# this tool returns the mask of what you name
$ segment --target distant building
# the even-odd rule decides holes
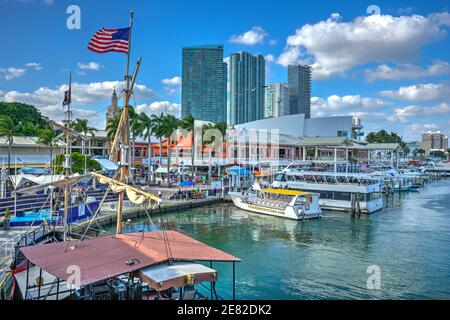
[[[117,95],[115,90],[115,88],[111,97],[111,103],[108,107],[106,115],[106,124],[104,125],[107,125],[109,120],[118,117],[120,114],[121,109],[118,106],[118,100]]]
[[[441,133],[440,131],[434,132],[428,131],[430,132],[422,133],[421,149],[425,150],[425,154],[427,155],[432,151],[446,151],[448,148],[448,137]]]
[[[282,116],[289,115],[289,91],[287,83],[274,83],[276,84],[271,84],[265,88],[265,99],[264,118],[278,117]]]
[[[240,124],[265,118],[264,117],[264,100],[265,78],[265,60],[263,56],[259,55],[253,55],[247,52],[232,53],[229,59],[228,72],[229,77],[228,80],[228,125]]]
[[[226,65],[223,60],[223,45],[206,45],[204,46],[198,46],[186,47],[182,49],[182,117],[192,114],[195,119],[214,122],[216,123],[226,121]]]
[[[288,77],[289,95],[289,99],[290,109],[289,114],[305,114],[305,118],[309,120],[311,113],[311,67],[308,65],[302,65],[297,64],[293,65],[288,65]]]

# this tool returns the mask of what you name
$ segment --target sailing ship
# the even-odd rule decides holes
[[[213,262],[230,262],[233,268],[232,298],[235,299],[235,263],[242,260],[227,253],[202,243],[179,231],[165,229],[153,232],[122,233],[122,219],[125,193],[129,200],[146,208],[154,208],[160,204],[161,199],[147,192],[128,184],[129,173],[130,147],[128,105],[141,61],[140,57],[132,77],[128,75],[129,68],[133,12],[131,12],[128,38],[129,43],[124,94],[124,105],[111,150],[112,159],[119,164],[118,178],[112,178],[96,173],[91,173],[91,177],[108,186],[108,190],[118,194],[116,231],[114,235],[86,239],[86,234],[101,209],[103,202],[100,203],[85,231],[78,239],[69,232],[68,216],[70,204],[70,188],[77,181],[70,173],[70,128],[67,122],[66,138],[67,142],[65,167],[65,179],[58,182],[58,187],[64,188],[63,233],[61,240],[56,229],[46,238],[33,239],[33,245],[17,246],[11,269],[14,285],[5,298],[32,300],[61,300],[65,299],[102,300],[108,299],[163,300],[221,299],[215,290],[219,272],[213,268]],[[68,107],[67,116],[70,121],[70,92],[66,99]],[[199,262],[209,262],[209,267],[205,265]],[[209,282],[209,288],[203,284]]]

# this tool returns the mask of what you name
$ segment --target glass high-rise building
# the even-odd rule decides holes
[[[200,46],[183,47],[182,52],[182,118],[190,114],[198,120],[216,122],[214,123],[226,121],[226,74],[227,70],[226,65],[223,60],[223,45],[206,45]]]
[[[305,118],[309,120],[311,113],[311,67],[308,65],[303,65],[298,64],[294,65],[288,65],[288,76],[289,98],[290,109],[289,114],[305,114]]]
[[[265,118],[264,117],[265,75],[265,58],[261,55],[253,55],[247,52],[239,52],[230,54],[228,66],[228,109],[227,120],[229,125],[240,124]]]
[[[289,115],[290,110],[289,103],[289,91],[287,83],[275,83],[267,86],[265,92],[265,103],[264,118],[279,117]]]

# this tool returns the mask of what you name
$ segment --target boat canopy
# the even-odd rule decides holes
[[[276,194],[283,195],[295,196],[298,195],[311,195],[311,193],[309,192],[300,191],[287,189],[265,189],[261,191],[264,193]]]
[[[213,282],[217,280],[217,271],[198,263],[190,262],[177,261],[170,264],[163,264],[151,266],[140,270],[137,272],[137,276],[142,280],[148,283],[150,286],[158,291],[163,291],[173,287],[182,287],[190,284],[192,285],[201,283],[205,281]]]
[[[131,272],[135,272],[144,268],[164,263],[170,260],[191,261],[241,262],[241,260],[225,252],[207,245],[180,232],[173,230],[146,232],[112,235],[85,240],[76,245],[78,240],[70,242],[59,242],[41,245],[23,247],[19,249],[31,263],[46,272],[63,281],[72,282],[73,273],[67,271],[75,265],[80,266],[79,278],[75,284],[77,288],[122,275]]]
[[[232,175],[240,175],[249,176],[253,173],[251,171],[244,169],[238,166],[234,166],[229,168],[228,169],[227,167],[226,172]]]

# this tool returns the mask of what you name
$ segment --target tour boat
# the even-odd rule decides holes
[[[359,211],[363,213],[373,213],[383,208],[383,199],[381,195],[381,190],[380,181],[369,175],[345,173],[323,172],[315,172],[286,169],[276,175],[275,181],[271,185],[275,188],[284,188],[311,192],[315,192],[320,194],[319,204],[322,209],[329,210],[352,211]]]
[[[262,189],[257,185],[255,185],[244,194],[232,192],[228,193],[235,206],[244,210],[262,214],[280,217],[297,220],[302,220],[320,218],[322,213],[319,203],[319,194],[294,190],[270,189]]]

